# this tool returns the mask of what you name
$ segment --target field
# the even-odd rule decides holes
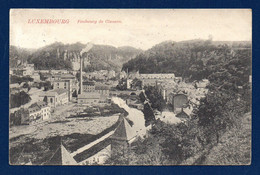
[[[87,112],[87,109],[77,107],[74,103],[71,103],[66,106],[62,106],[56,109],[49,120],[43,121],[36,123],[28,125],[16,126],[10,127],[9,132],[9,136],[10,164],[22,164],[26,163],[30,161],[34,164],[42,164],[50,158],[54,152],[60,145],[61,141],[68,150],[72,152],[98,138],[112,130],[117,126],[118,116],[124,112],[120,107],[116,110],[110,111],[111,107],[110,105],[100,108],[101,114],[107,114],[104,116],[99,115],[87,117],[75,117],[76,112],[78,113]],[[69,116],[74,115],[74,118]],[[109,117],[108,114],[112,114]]]

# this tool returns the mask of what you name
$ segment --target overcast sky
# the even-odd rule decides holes
[[[112,45],[117,47],[122,46],[132,46],[137,48],[146,49],[150,48],[154,45],[167,40],[180,41],[194,39],[208,39],[209,35],[213,35],[213,40],[230,41],[251,41],[252,32],[251,15],[251,10],[240,10],[236,9],[228,10],[190,10],[154,9],[146,10],[142,9],[138,10],[133,9],[125,10],[101,10],[79,9],[75,10],[69,9],[66,10],[54,9],[49,10],[45,9],[30,10],[16,9],[10,11],[10,44],[13,45],[26,48],[38,48],[56,42],[71,43],[80,42],[84,44],[90,42],[97,44],[103,44]],[[30,19],[69,19],[69,24],[27,24]],[[78,20],[84,21],[103,20],[104,23],[78,23]],[[118,21],[122,23],[105,23],[105,20]]]

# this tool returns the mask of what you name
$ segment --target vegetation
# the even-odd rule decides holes
[[[250,146],[251,140],[249,136],[251,131],[247,126],[245,130],[240,121],[244,121],[244,114],[251,111],[251,86],[248,81],[249,76],[251,73],[251,45],[242,41],[240,44],[215,43],[209,40],[205,41],[197,40],[194,41],[180,42],[179,43],[167,42],[157,45],[143,54],[138,55],[135,59],[131,60],[123,66],[123,70],[135,71],[139,70],[142,73],[165,73],[170,72],[182,77],[189,81],[198,80],[205,78],[210,79],[209,92],[206,98],[202,99],[198,108],[194,109],[194,114],[191,119],[184,124],[174,125],[166,124],[160,121],[154,122],[152,129],[149,133],[149,137],[140,141],[128,149],[127,154],[115,155],[109,160],[117,164],[154,164],[158,165],[177,164],[250,164]],[[154,109],[162,109],[162,102],[156,88],[146,87],[145,93],[151,104]],[[145,96],[142,92],[139,96],[142,102],[146,101]],[[239,91],[238,86],[242,86],[243,92]],[[250,112],[247,120],[251,121]],[[246,149],[237,149],[241,146]],[[230,139],[232,135],[235,139]],[[226,147],[222,146],[223,143]]]
[[[151,86],[150,86],[143,88],[145,89],[145,93],[151,104],[151,107],[160,111],[163,111],[164,107],[165,109],[166,103],[163,98],[161,94],[159,92],[158,88]]]
[[[20,92],[19,92],[15,94],[11,94],[10,101],[10,106],[11,108],[20,107],[20,106],[25,104],[29,102],[31,99],[30,97],[26,92],[22,91]]]
[[[21,84],[23,82],[32,82],[33,80],[34,79],[29,76],[21,77],[15,75],[11,75],[10,80],[10,84],[15,84],[16,83]]]

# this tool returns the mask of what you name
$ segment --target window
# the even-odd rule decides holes
[[[53,99],[51,98],[50,97],[50,102],[53,103]]]

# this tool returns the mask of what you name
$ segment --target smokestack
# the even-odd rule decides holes
[[[82,94],[82,56],[80,56],[80,90],[79,94]]]
[[[81,50],[80,55],[80,93],[81,95],[83,91],[82,86],[82,71],[83,61],[82,63],[83,59],[82,61],[83,56],[83,52],[84,53],[90,52],[89,51],[93,46],[93,44],[92,43],[88,43],[85,48]]]

